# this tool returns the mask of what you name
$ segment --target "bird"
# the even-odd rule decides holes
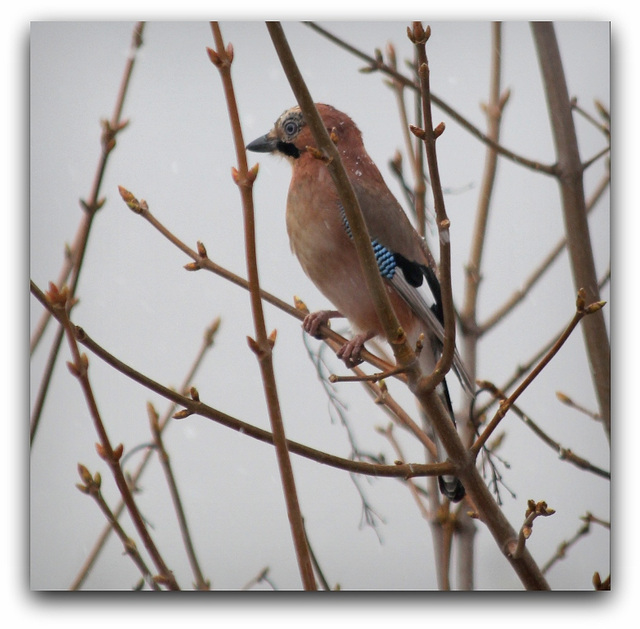
[[[286,206],[286,225],[291,248],[305,273],[335,308],[309,313],[304,319],[303,329],[310,334],[317,337],[321,325],[336,317],[347,317],[355,334],[336,353],[350,367],[360,362],[360,354],[366,342],[375,337],[384,336],[384,331],[367,288],[349,224],[337,190],[325,163],[319,157],[311,131],[299,106],[294,106],[281,114],[270,131],[246,145],[248,151],[280,155],[290,162],[292,171]],[[424,239],[418,234],[365,149],[360,130],[349,116],[330,105],[316,102],[316,109],[335,143],[360,206],[378,265],[392,306],[409,342],[415,345],[423,334],[425,341],[418,360],[424,373],[432,373],[442,350],[444,327],[440,286],[434,260]],[[452,475],[438,477],[440,492],[453,503],[464,499],[465,490],[459,479]],[[473,388],[457,351],[454,356],[453,368],[463,387],[470,392]],[[437,389],[455,425],[455,418],[445,378]],[[446,461],[446,453],[436,434],[439,461]]]

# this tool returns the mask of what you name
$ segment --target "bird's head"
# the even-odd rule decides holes
[[[314,147],[315,143],[311,132],[299,107],[295,106],[282,113],[271,130],[266,134],[249,143],[246,147],[249,151],[280,154],[293,161],[297,160],[310,147]],[[350,117],[329,105],[317,103],[316,107],[327,130],[335,139],[339,147],[355,146],[360,147],[362,143],[360,131]]]

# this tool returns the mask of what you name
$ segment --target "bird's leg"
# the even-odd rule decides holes
[[[317,338],[321,338],[319,332],[319,328],[323,325],[328,323],[330,318],[344,317],[338,310],[322,310],[310,313],[303,319],[303,329],[309,334]]]
[[[377,334],[374,332],[369,332],[356,335],[339,349],[336,355],[345,362],[347,367],[352,367],[362,362],[360,355],[366,341],[374,337]]]
[[[345,343],[337,352],[337,356],[344,361],[347,367],[353,367],[361,362],[360,354],[366,342],[375,336],[376,332],[368,332],[355,335],[352,339]],[[343,317],[342,313],[336,310],[323,310],[310,313],[303,319],[303,330],[316,338],[321,338],[319,331],[320,327],[328,323],[331,318]]]

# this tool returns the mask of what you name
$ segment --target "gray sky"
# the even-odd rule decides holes
[[[101,189],[108,201],[95,219],[73,319],[110,352],[162,384],[178,386],[196,354],[204,328],[218,315],[223,319],[214,347],[194,381],[204,401],[237,418],[269,428],[258,368],[244,340],[253,333],[247,293],[210,274],[183,271],[187,258],[123,205],[116,191],[120,184],[147,201],[152,212],[191,248],[202,239],[213,261],[245,276],[240,199],[229,174],[235,160],[219,76],[204,51],[213,41],[206,22],[148,23],[123,114],[131,124],[119,137]],[[72,242],[81,214],[77,199],[88,196],[98,156],[99,120],[111,114],[130,39],[132,23],[35,23],[31,30],[30,266],[32,279],[43,288],[58,275],[65,242]],[[215,589],[239,589],[266,566],[280,589],[298,589],[299,581],[273,450],[202,418],[192,417],[169,427],[166,438],[200,559]],[[384,520],[376,531],[361,525],[361,499],[347,473],[293,457],[302,508],[311,541],[331,583],[346,589],[435,589],[430,531],[405,488],[394,480],[357,481],[369,503]],[[75,488],[78,461],[103,474],[105,495],[115,499],[109,474],[93,450],[96,437],[79,389],[61,362],[56,370],[31,459],[30,576],[32,589],[67,589],[104,523],[95,505]],[[485,319],[514,292],[564,232],[556,182],[501,160],[491,215],[478,317]],[[541,564],[578,529],[585,511],[609,520],[609,483],[562,462],[511,414],[502,425],[508,436],[500,453],[511,469],[500,468],[516,499],[503,490],[504,512],[518,528],[528,499],[546,500],[558,513],[535,524],[529,548]],[[366,147],[395,193],[399,191],[385,163],[403,143],[393,95],[379,75],[356,72],[364,64],[293,21],[284,28],[314,98],[350,113],[363,132]],[[290,438],[346,457],[350,452],[344,428],[329,418],[326,396],[305,351],[299,324],[267,305],[267,328],[279,330],[274,360],[287,434]],[[480,347],[478,376],[500,384],[571,318],[575,299],[565,253],[523,303]],[[556,440],[597,465],[609,469],[606,441],[598,424],[556,402],[557,389],[592,409],[596,404],[579,332],[519,402]],[[517,153],[550,164],[555,158],[529,25],[515,21],[504,25],[503,85],[513,92],[505,113],[501,142]],[[430,23],[433,34],[428,47],[434,92],[482,129],[485,123],[479,105],[487,96],[490,30],[488,22]],[[233,74],[246,142],[262,134],[294,100],[262,22],[222,23],[223,35],[235,48]],[[283,160],[251,155],[261,166],[255,192],[261,286],[287,301],[299,294],[313,310],[329,305],[300,270],[288,247],[283,215],[290,168]],[[485,148],[437,109],[434,119],[448,126],[438,145],[440,166],[452,228],[454,296],[460,304]],[[609,25],[605,22],[565,22],[556,26],[571,95],[592,114],[594,98],[609,106]],[[90,356],[92,382],[111,437],[129,450],[150,440],[145,404],[150,399],[161,413],[167,404]],[[160,469],[154,462],[142,480],[141,507],[170,566],[186,587],[192,580]],[[592,572],[609,573],[609,534],[597,526],[547,576],[553,589],[590,589]],[[394,458],[391,448],[374,429],[389,421],[356,384],[337,387],[360,448]],[[404,22],[325,23],[327,28],[368,53],[392,40],[401,60],[412,56]],[[520,583],[482,525],[478,525],[476,585],[480,589],[520,589]],[[139,576],[114,540],[105,549],[87,583],[87,589],[128,589]],[[609,194],[589,217],[599,275],[609,267]],[[577,115],[581,157],[588,158],[605,146],[601,135]],[[52,335],[50,330],[32,365],[31,392],[34,396]],[[420,460],[421,449],[397,429],[408,460]],[[600,162],[586,174],[587,198],[602,174]],[[408,394],[392,382],[393,392],[411,412],[416,407]],[[42,308],[31,299],[32,329]],[[331,371],[344,372],[339,363],[326,355]]]

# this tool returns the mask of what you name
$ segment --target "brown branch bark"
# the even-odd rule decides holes
[[[317,588],[296,490],[294,477],[288,450],[277,390],[272,358],[273,341],[267,335],[262,307],[256,253],[255,228],[252,188],[258,169],[249,170],[231,74],[231,65],[234,51],[230,45],[225,48],[219,25],[214,22],[211,24],[217,51],[209,50],[210,58],[219,71],[222,79],[235,144],[238,167],[234,172],[234,178],[241,194],[243,210],[247,269],[256,340],[249,343],[257,357],[260,367],[265,395],[267,402],[280,474],[300,573],[305,590],[316,590]]]
[[[98,455],[108,464],[117,487],[126,505],[134,525],[153,561],[159,574],[153,579],[173,590],[180,589],[171,570],[169,570],[150,534],[134,499],[120,464],[123,451],[123,444],[113,447],[100,414],[88,374],[89,362],[86,354],[81,354],[78,346],[75,327],[69,318],[69,312],[74,302],[70,290],[66,287],[60,290],[51,283],[49,292],[44,297],[50,311],[60,323],[66,334],[73,361],[67,364],[72,375],[76,377],[82,390],[99,440],[96,444]]]
[[[204,578],[197,556],[188,525],[180,494],[170,461],[169,455],[164,444],[159,416],[150,401],[147,408],[153,438],[161,465],[164,473],[176,513],[181,534],[185,546],[185,550],[194,575],[196,588],[200,590],[210,590],[210,581]]]
[[[460,315],[462,332],[461,337],[461,346],[465,364],[472,382],[476,381],[478,347],[480,336],[477,321],[477,304],[482,271],[482,258],[486,237],[488,220],[496,177],[498,161],[498,153],[494,147],[486,146],[484,170],[479,195],[471,248],[467,265],[464,301]],[[508,97],[508,92],[501,96],[502,32],[501,24],[496,22],[492,26],[491,66],[488,103],[484,107],[487,123],[487,136],[495,143],[499,142],[502,113]],[[474,586],[474,572],[473,540],[475,532],[474,522],[463,513],[460,518],[465,522],[461,527],[459,546],[459,574],[461,589],[472,590]],[[461,423],[461,432],[464,443],[470,445],[473,439],[475,427],[466,421]],[[473,399],[468,394],[465,399],[465,408],[471,410]]]
[[[598,314],[606,302],[595,302],[587,305],[585,301],[586,290],[579,290],[576,305],[576,312],[568,326],[556,341],[548,352],[510,396],[502,401],[498,410],[471,448],[471,451],[475,457],[511,407],[519,397],[559,351],[569,337],[580,322]]]
[[[407,31],[416,48],[424,130],[414,129],[414,133],[423,140],[431,183],[439,238],[439,277],[444,327],[444,335],[442,353],[432,374],[424,375],[418,383],[418,388],[435,388],[445,377],[452,365],[455,349],[455,315],[453,301],[451,279],[451,262],[450,223],[446,211],[440,177],[436,149],[436,139],[444,130],[444,125],[439,125],[437,131],[433,124],[431,103],[430,74],[426,50],[426,43],[430,34],[430,27],[424,30],[420,22],[414,22],[412,31]]]
[[[103,130],[101,138],[101,152],[88,199],[80,201],[84,212],[78,230],[60,273],[60,287],[71,274],[71,279],[68,285],[72,296],[75,295],[94,217],[99,209],[104,205],[105,199],[100,197],[100,191],[109,156],[115,147],[115,136],[127,125],[121,119],[124,102],[133,70],[137,51],[141,45],[144,22],[137,22],[134,28],[130,50],[111,119],[102,122]],[[39,423],[64,333],[63,329],[59,326],[53,341],[30,419],[30,444],[33,444]],[[30,344],[32,355],[35,350],[45,330],[49,320],[48,314],[44,314],[37,327]]]
[[[552,22],[533,22],[532,29],[542,73],[555,145],[557,160],[554,171],[560,188],[569,256],[576,290],[585,289],[587,303],[600,301],[598,283],[587,219],[583,181],[583,165],[580,158],[571,105],[554,27]],[[585,320],[582,329],[603,424],[606,435],[610,439],[611,424],[610,409],[610,345],[603,313],[599,312]]]
[[[257,440],[273,445],[274,441],[272,433],[229,415],[202,402],[186,396],[153,380],[116,358],[89,336],[81,326],[73,325],[73,332],[77,341],[109,365],[132,380],[189,411],[184,417],[190,414],[199,415]],[[453,466],[449,462],[426,465],[422,464],[406,463],[402,465],[386,465],[369,463],[342,458],[287,439],[287,446],[289,451],[319,463],[347,471],[371,476],[411,478],[417,476],[436,476],[453,473]],[[45,307],[50,308],[43,293],[35,284],[31,282],[31,292]]]
[[[107,524],[103,529],[71,585],[69,589],[73,591],[81,588],[110,535],[113,530],[112,524]],[[220,326],[220,320],[216,319],[205,331],[202,345],[179,390],[184,392],[191,383],[209,348],[213,347],[214,336]],[[137,467],[132,473],[127,475],[130,486],[135,487],[147,466],[153,453],[151,449],[147,449]],[[165,412],[159,422],[159,429],[161,433],[165,431],[176,408],[176,402],[173,402]],[[117,521],[125,507],[122,498],[113,511],[113,517]]]
[[[479,140],[496,150],[500,154],[514,162],[536,171],[551,175],[553,171],[553,166],[534,161],[517,154],[498,143],[472,124],[469,120],[433,93],[431,97],[433,103]],[[304,23],[328,39],[366,62],[370,71],[380,71],[398,81],[407,87],[416,91],[420,90],[420,85],[391,67],[352,46],[343,40],[337,37],[313,22]]]

